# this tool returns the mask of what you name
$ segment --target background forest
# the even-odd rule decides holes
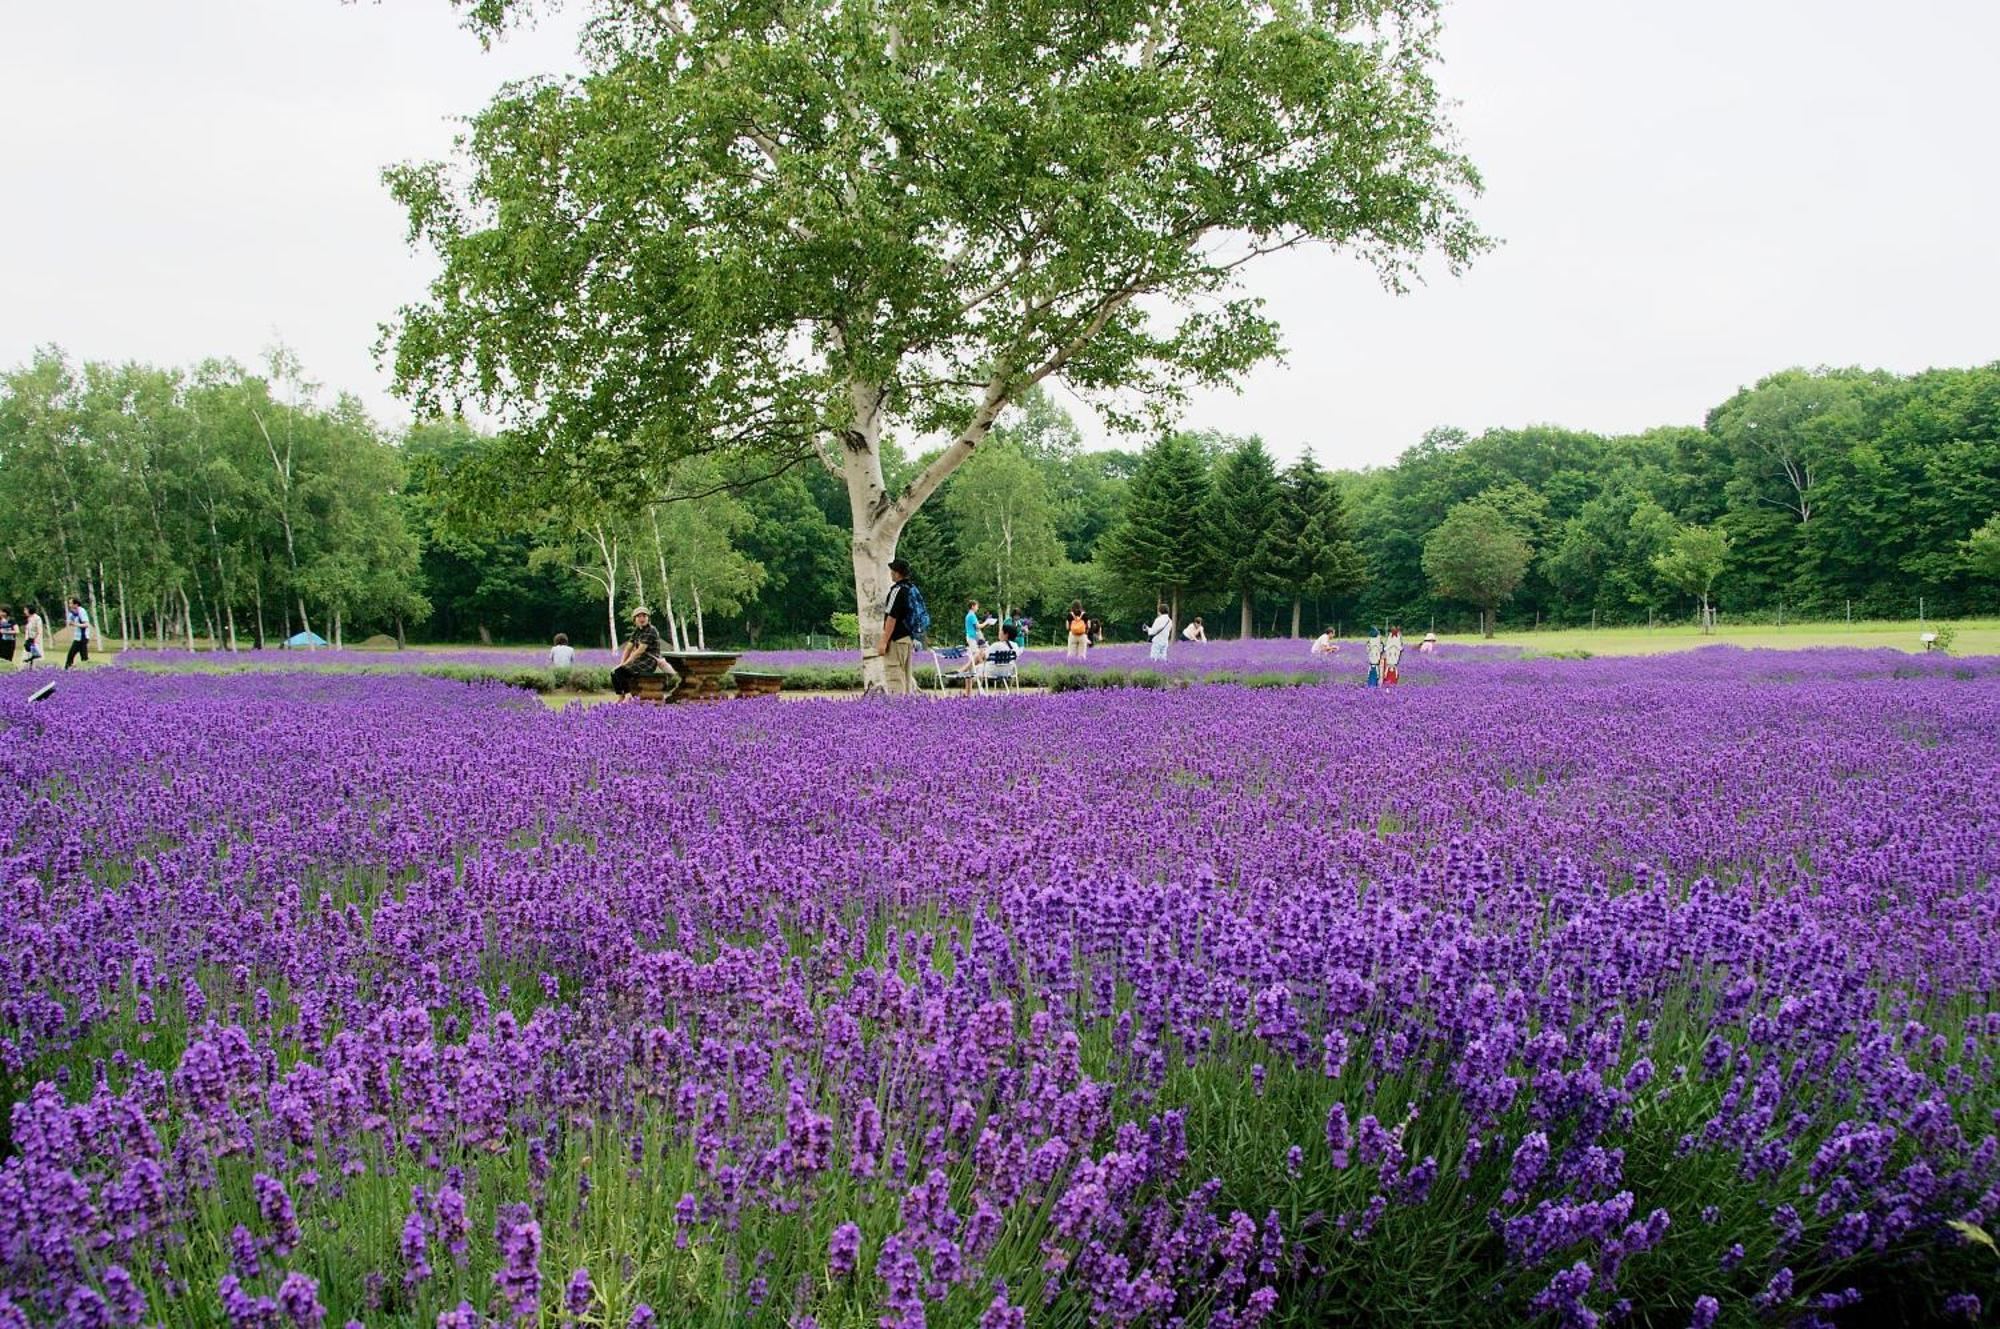
[[[1051,620],[1080,597],[1126,638],[1159,597],[1206,619],[1211,635],[1275,635],[1384,621],[1467,631],[1490,611],[1505,627],[1692,621],[1705,595],[1724,618],[1914,617],[1993,612],[2000,598],[2000,364],[1903,376],[1857,370],[1784,370],[1714,406],[1703,424],[1614,437],[1554,427],[1432,431],[1388,467],[1352,472],[1276,462],[1260,440],[1212,432],[1165,435],[1138,451],[1084,449],[1077,426],[1048,395],[1031,395],[910,523],[900,543],[941,622],[973,595],[995,613]],[[52,349],[0,379],[0,603],[83,596],[107,636],[254,646],[309,628],[338,643],[378,633],[425,641],[539,642],[562,630],[580,643],[603,643],[623,607],[650,600],[688,644],[782,646],[834,630],[852,611],[846,496],[838,479],[809,464],[773,476],[700,457],[659,478],[659,502],[638,507],[569,500],[530,511],[495,510],[463,483],[492,441],[461,421],[385,431],[345,394],[328,398],[282,350],[255,371],[224,361],[183,369],[73,362]],[[925,460],[891,449],[892,485]]]

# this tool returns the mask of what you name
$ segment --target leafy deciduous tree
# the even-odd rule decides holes
[[[1318,241],[1360,254],[1393,286],[1428,253],[1457,267],[1485,245],[1463,209],[1477,176],[1453,145],[1434,82],[1438,0],[1272,5],[1255,0],[1202,0],[1162,7],[1056,0],[1028,7],[903,0],[873,5],[743,5],[731,0],[595,0],[581,78],[511,87],[472,121],[462,177],[440,162],[392,169],[391,188],[443,265],[426,301],[403,309],[393,333],[398,381],[425,408],[472,395],[503,411],[514,428],[509,463],[609,493],[644,489],[660,457],[747,447],[784,461],[817,454],[844,479],[856,602],[867,633],[880,621],[889,559],[907,522],[1028,387],[1058,376],[1127,425],[1171,407],[1190,383],[1222,381],[1277,350],[1277,329],[1235,285],[1242,265],[1272,251]],[[898,427],[950,440],[920,472],[893,487],[883,465],[883,439]],[[489,32],[529,7],[527,0],[475,0],[471,21]]]
[[[1675,532],[1667,548],[1654,558],[1654,567],[1665,580],[1678,589],[1698,597],[1704,632],[1713,632],[1714,623],[1709,598],[1715,581],[1721,574],[1726,564],[1729,547],[1729,535],[1719,527],[1687,525]]]
[[[963,582],[992,588],[996,609],[1009,618],[1030,598],[1045,594],[1068,565],[1053,522],[1053,507],[1041,472],[1018,447],[998,439],[991,441],[955,474],[944,491],[944,506],[956,526]]]
[[[1495,607],[1514,593],[1528,567],[1533,550],[1516,525],[1502,509],[1475,499],[1456,505],[1426,539],[1422,561],[1424,571],[1441,595],[1470,603],[1480,611],[1482,635],[1493,637]]]

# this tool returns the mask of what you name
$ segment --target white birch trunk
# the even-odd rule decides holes
[[[670,649],[677,651],[682,650],[682,635],[675,609],[671,584],[667,583],[663,591],[662,610],[667,629],[667,643]]]
[[[610,648],[617,651],[619,643],[618,620],[616,610],[616,601],[618,578],[618,551],[616,539],[607,536],[601,524],[593,526],[592,533],[605,569],[603,579],[607,600],[607,620]]]
[[[851,556],[862,649],[863,691],[879,694],[885,686],[884,665],[878,655],[889,579],[887,563],[894,558],[899,537],[908,520],[986,436],[1014,388],[1007,373],[996,371],[986,386],[980,404],[964,430],[924,468],[899,497],[891,498],[884,484],[880,453],[882,392],[879,386],[856,379],[849,382],[851,424],[840,440],[841,472],[849,498],[852,537]],[[1026,380],[1032,383],[1061,365],[1054,362]]]

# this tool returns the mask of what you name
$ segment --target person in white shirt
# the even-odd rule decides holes
[[[1183,639],[1192,642],[1206,642],[1204,622],[1200,616],[1196,616],[1184,629],[1182,633]]]
[[[1392,626],[1388,637],[1383,646],[1383,665],[1382,682],[1384,686],[1395,686],[1398,682],[1398,669],[1404,649],[1404,643],[1399,626]]]
[[[1380,680],[1380,673],[1384,652],[1384,647],[1379,628],[1371,628],[1366,648],[1366,652],[1369,668],[1365,685],[1371,688],[1378,687]]]
[[[574,648],[570,645],[566,634],[557,633],[550,653],[550,665],[552,669],[567,670],[573,666],[575,655]]]
[[[1434,653],[1437,646],[1436,634],[1432,631],[1426,633],[1418,647],[1419,653]]]
[[[1154,660],[1162,660],[1166,658],[1173,632],[1173,619],[1168,613],[1164,604],[1159,604],[1157,608],[1156,618],[1143,630],[1151,643],[1150,658]]]
[[[1312,642],[1311,653],[1315,655],[1329,655],[1338,653],[1339,647],[1332,628],[1327,628]]]
[[[1016,638],[1016,629],[1012,623],[1001,625],[1001,640],[983,649],[973,669],[979,679],[988,680],[1011,674],[1020,657],[1020,648]]]
[[[43,654],[42,640],[43,628],[43,621],[37,609],[30,605],[27,617],[22,628],[23,649],[27,667],[32,669]]]

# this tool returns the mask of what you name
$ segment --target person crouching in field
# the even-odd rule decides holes
[[[1081,660],[1085,658],[1090,642],[1090,621],[1085,615],[1080,601],[1073,601],[1067,616],[1066,658]]]
[[[631,700],[637,677],[656,674],[665,666],[661,654],[661,638],[650,622],[650,611],[644,607],[633,610],[634,628],[618,664],[612,672],[612,685],[621,700]]]
[[[1340,649],[1333,629],[1329,627],[1324,629],[1311,645],[1310,653],[1314,655],[1330,655],[1337,654]]]
[[[554,637],[550,655],[551,668],[558,671],[567,671],[573,667],[575,655],[574,649],[570,644],[566,634],[558,633]]]

